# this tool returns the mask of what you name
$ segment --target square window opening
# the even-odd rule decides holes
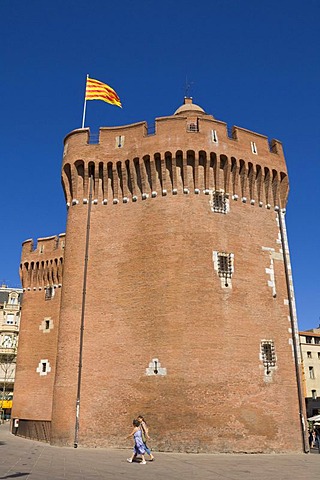
[[[227,198],[225,194],[221,192],[213,192],[212,197],[212,210],[213,212],[222,213],[227,213]]]

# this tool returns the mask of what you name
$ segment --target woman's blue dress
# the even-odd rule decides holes
[[[140,455],[145,453],[145,446],[142,439],[142,434],[140,429],[134,433],[134,440],[135,444],[133,449],[136,454],[140,454]]]

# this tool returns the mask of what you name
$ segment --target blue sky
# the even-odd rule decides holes
[[[81,126],[86,73],[111,85],[118,92],[123,104],[123,110],[100,101],[88,102],[86,124],[94,133],[102,126],[121,125],[143,120],[153,124],[155,117],[171,115],[184,100],[186,75],[192,86],[191,94],[194,100],[217,119],[281,140],[284,146],[290,181],[290,194],[286,217],[300,330],[315,327],[320,323],[319,252],[319,219],[320,137],[319,118],[320,96],[320,2],[316,0],[271,0],[264,2],[257,0],[160,0],[120,0],[114,3],[103,0],[56,0],[52,2],[40,0],[2,0],[0,10],[1,72],[0,83],[1,179],[2,195],[1,202],[2,234],[0,238],[0,280],[12,286],[20,286],[18,273],[22,242],[27,239],[54,235],[65,231],[66,209],[60,178],[63,139],[68,132]]]

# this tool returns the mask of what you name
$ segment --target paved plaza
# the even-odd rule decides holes
[[[189,454],[155,453],[155,461],[142,466],[138,463],[128,464],[125,459],[132,453],[129,447],[127,450],[70,448],[54,447],[50,445],[13,436],[9,432],[9,424],[0,425],[0,479],[37,480],[95,480],[124,479],[155,480],[159,479],[170,480],[187,480],[191,479],[214,480],[301,480],[307,478],[318,478],[320,474],[320,456],[315,449],[313,454],[280,455],[242,454],[231,455],[225,454]]]

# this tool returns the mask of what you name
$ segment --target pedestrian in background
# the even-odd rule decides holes
[[[317,426],[315,429],[315,447],[319,449],[320,452],[320,430]]]
[[[313,446],[313,431],[311,430],[309,430],[308,441],[309,439],[309,448],[311,449]]]

